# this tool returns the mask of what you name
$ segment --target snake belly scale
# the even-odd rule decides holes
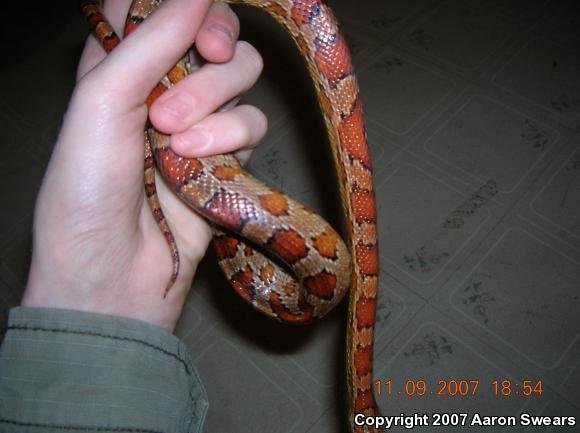
[[[354,426],[354,413],[379,416],[372,389],[372,367],[374,328],[378,281],[377,221],[371,159],[365,132],[362,105],[348,47],[331,10],[323,0],[223,0],[223,2],[250,5],[265,11],[283,26],[295,42],[304,58],[315,88],[335,163],[346,224],[347,243],[320,217],[304,206],[252,177],[231,154],[204,158],[186,159],[174,153],[169,146],[169,137],[148,127],[145,142],[145,191],[155,219],[166,239],[172,255],[173,269],[165,296],[179,273],[179,255],[175,241],[158,199],[155,186],[155,170],[159,172],[180,198],[213,225],[214,244],[222,270],[237,293],[261,312],[276,319],[292,323],[306,323],[325,314],[338,303],[350,287],[346,356],[350,430],[357,433],[375,431],[369,426]],[[121,42],[102,13],[100,0],[82,0],[82,9],[91,30],[108,53]],[[147,101],[149,106],[163,92],[192,71],[192,54],[188,51],[151,92]],[[130,33],[161,4],[163,0],[133,0],[126,23],[125,34]]]

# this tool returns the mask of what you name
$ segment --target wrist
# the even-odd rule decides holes
[[[102,282],[91,284],[89,279],[71,278],[55,272],[47,273],[39,272],[37,267],[32,265],[20,305],[27,307],[62,309],[109,315],[137,320],[161,327],[172,333],[179,317],[187,291],[180,287],[174,287],[165,299],[163,298],[164,284],[158,284],[159,290],[154,290],[141,283],[109,284]]]

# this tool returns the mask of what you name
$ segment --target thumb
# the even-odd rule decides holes
[[[83,79],[89,81],[96,80],[100,83],[107,83],[104,91],[116,95],[116,110],[125,113],[144,103],[150,92],[164,75],[170,70],[193,43],[213,0],[167,0],[134,31],[124,39],[107,57]],[[140,19],[145,17],[135,16]]]
[[[162,77],[174,65],[193,42],[213,0],[166,0],[162,6],[129,35],[106,57],[80,80],[73,94],[53,159],[58,160],[61,167],[65,167],[60,176],[73,176],[79,166],[90,171],[94,182],[114,179],[117,185],[126,187],[122,192],[136,183],[143,175],[143,133],[147,111],[145,105],[146,98]],[[136,194],[142,191],[134,188]]]

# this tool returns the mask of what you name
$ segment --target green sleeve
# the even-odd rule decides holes
[[[6,334],[0,350],[0,431],[18,433],[45,432],[90,433],[94,432],[137,433],[196,433],[201,431],[208,404],[205,392],[185,345],[176,337],[160,327],[130,319],[69,310],[18,307],[11,310]]]

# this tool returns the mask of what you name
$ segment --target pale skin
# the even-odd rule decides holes
[[[226,6],[214,4],[209,0],[167,0],[162,6],[107,57],[93,37],[88,38],[78,69],[78,81],[72,97],[38,197],[35,211],[32,262],[22,302],[23,306],[62,308],[128,317],[161,326],[172,332],[179,317],[196,269],[207,248],[211,235],[208,224],[175,197],[158,177],[157,188],[162,207],[175,236],[181,256],[181,267],[178,279],[164,300],[163,293],[171,274],[172,263],[168,247],[152,216],[143,188],[143,130],[148,115],[145,101],[148,93],[194,41],[200,53],[209,62],[198,71],[169,90],[152,105],[149,115],[154,127],[171,136],[172,149],[183,156],[195,157],[234,151],[243,161],[266,132],[266,117],[254,106],[238,106],[226,112],[215,112],[223,105],[252,86],[262,70],[261,56],[247,43],[238,41],[239,25],[236,15]],[[116,0],[105,3],[105,13],[119,34],[131,0]]]

